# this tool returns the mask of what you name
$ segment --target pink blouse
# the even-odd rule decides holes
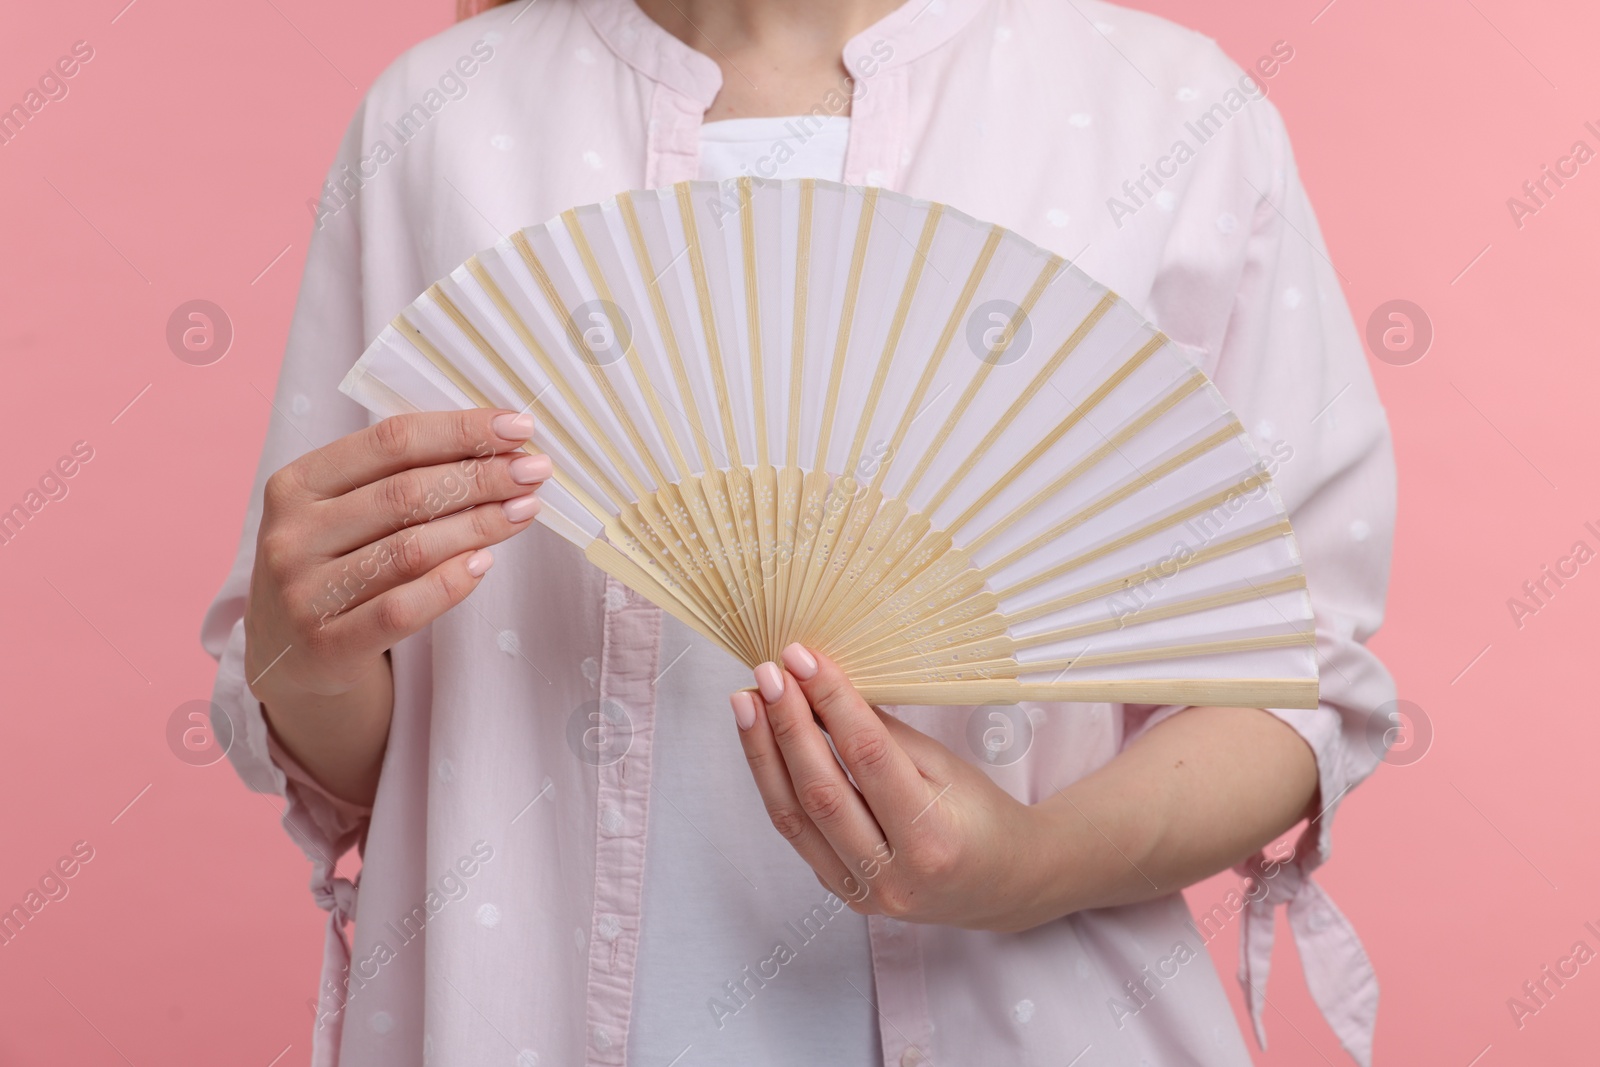
[[[647,828],[662,795],[652,787],[652,741],[663,662],[661,612],[588,565],[570,545],[539,526],[496,549],[498,564],[469,601],[392,651],[397,701],[378,796],[370,812],[331,799],[277,748],[243,676],[243,615],[265,476],[314,446],[363,427],[368,415],[335,387],[370,339],[428,284],[507,231],[624,190],[696,177],[701,122],[722,81],[716,63],[667,34],[628,0],[522,0],[456,26],[408,51],[377,80],[355,115],[325,185],[268,433],[236,562],[204,621],[203,643],[220,662],[214,700],[234,726],[230,758],[250,788],[287,797],[284,824],[312,861],[312,892],[330,913],[314,1043],[317,1067],[428,1064],[623,1064],[634,1000]],[[1392,540],[1395,475],[1386,418],[1276,110],[1255,83],[1205,38],[1148,15],[1092,1],[914,0],[852,40],[843,54],[854,79],[845,179],[945,202],[1064,254],[1140,308],[1210,373],[1268,457],[1298,534],[1317,616],[1323,704],[1315,710],[1273,710],[1313,747],[1325,806],[1287,862],[1257,869],[1256,891],[1194,920],[1181,896],[1076,914],[1012,936],[872,918],[867,926],[883,1064],[1044,1064],[1087,1063],[1244,1065],[1249,1059],[1204,945],[1227,922],[1241,922],[1241,978],[1260,1038],[1275,905],[1285,903],[1312,993],[1351,1056],[1369,1065],[1378,985],[1360,941],[1309,873],[1326,860],[1337,804],[1380,760],[1370,723],[1395,692],[1391,676],[1364,644],[1381,622]],[[1036,802],[1108,761],[1133,737],[1181,708],[1037,703],[1013,715],[1027,752],[988,771],[1021,801]],[[982,764],[969,736],[974,708],[896,708],[895,713]],[[360,888],[334,873],[335,859],[362,842]],[[724,692],[665,713],[727,716]],[[601,756],[583,735],[604,719]]]

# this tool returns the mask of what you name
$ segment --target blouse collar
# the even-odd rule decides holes
[[[647,16],[634,0],[579,0],[580,6],[598,34],[620,58],[648,78],[661,83],[702,105],[702,111],[710,107],[722,85],[721,69],[712,58],[690,47]],[[849,40],[842,53],[845,66],[853,74],[863,74],[863,62],[875,63],[879,71],[904,66],[950,40],[988,0],[909,0]]]

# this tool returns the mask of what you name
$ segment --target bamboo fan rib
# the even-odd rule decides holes
[[[591,561],[752,666],[796,639],[837,659],[869,700],[890,705],[1089,701],[1316,707],[1314,620],[1294,536],[1262,460],[1212,383],[1127,303],[1058,256],[943,205],[831,182],[740,180],[628,193],[513,234],[436,283],[375,339],[340,387],[379,415],[490,405],[533,412],[538,427],[529,448],[550,453],[556,466],[539,520],[581,548]]]

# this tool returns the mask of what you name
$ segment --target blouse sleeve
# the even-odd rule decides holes
[[[1304,563],[1315,618],[1321,704],[1316,709],[1265,709],[1299,732],[1315,754],[1320,788],[1319,807],[1288,861],[1242,866],[1260,893],[1241,936],[1241,980],[1264,1047],[1261,1010],[1271,942],[1273,904],[1286,903],[1313,995],[1356,1060],[1368,1063],[1378,989],[1367,958],[1350,926],[1308,876],[1330,856],[1333,817],[1348,792],[1374,771],[1384,752],[1380,709],[1395,698],[1395,681],[1366,643],[1381,624],[1388,582],[1396,506],[1396,473],[1388,423],[1357,331],[1293,157],[1280,115],[1268,101],[1254,103],[1259,154],[1249,173],[1233,175],[1254,204],[1243,268],[1220,342],[1207,369],[1255,441],[1284,501]],[[1182,708],[1128,705],[1124,744]]]
[[[368,425],[367,412],[337,390],[338,382],[364,349],[361,273],[361,239],[355,203],[338,212],[323,211],[314,226],[302,281],[237,552],[231,569],[203,619],[200,641],[219,664],[212,699],[215,736],[229,738],[228,758],[250,790],[284,796],[283,826],[314,864],[313,886],[331,884],[333,868],[340,856],[360,841],[370,817],[370,809],[340,800],[322,789],[276,742],[244,676],[244,614],[262,509],[263,486],[268,476],[302,454]],[[358,161],[363,111],[357,110],[330,171],[330,181]]]

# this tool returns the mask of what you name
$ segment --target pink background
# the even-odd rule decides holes
[[[89,841],[95,856],[0,956],[0,1064],[305,1063],[323,920],[306,891],[308,866],[277,825],[275,805],[244,790],[227,765],[188,766],[168,749],[167,722],[179,704],[209,696],[213,665],[197,644],[198,621],[230,562],[306,249],[311,198],[359,93],[401,49],[446,24],[448,0],[91,1],[8,5],[0,20],[0,103],[9,106],[80,39],[95,56],[0,155],[0,346],[6,365],[0,399],[0,511],[11,507],[80,439],[95,453],[11,544],[0,545],[5,727],[0,755],[0,908],[18,901],[76,841]],[[1522,185],[1600,123],[1599,12],[1574,0],[1335,0],[1162,0],[1145,5],[1208,33],[1245,65],[1286,39],[1297,56],[1271,83],[1358,321],[1396,297],[1421,304],[1437,329],[1431,352],[1412,366],[1372,365],[1396,433],[1402,501],[1388,622],[1374,644],[1436,731],[1424,760],[1383,769],[1345,802],[1324,884],[1358,927],[1382,980],[1378,1063],[1592,1063],[1600,964],[1588,965],[1519,1030],[1506,1001],[1580,939],[1600,950],[1600,865],[1591,822],[1600,805],[1593,667],[1600,562],[1590,563],[1518,629],[1506,601],[1581,538],[1600,549],[1600,479],[1594,459],[1595,345],[1581,319],[1594,305],[1600,162],[1591,163],[1519,230],[1505,203]],[[1263,1065],[1349,1063],[1314,1010],[1281,921]],[[211,367],[182,364],[164,342],[168,314],[194,297],[220,303],[237,330],[231,352]],[[1236,879],[1227,874],[1190,891],[1198,910],[1219,902]],[[1236,920],[1212,946],[1225,977],[1234,970]]]

